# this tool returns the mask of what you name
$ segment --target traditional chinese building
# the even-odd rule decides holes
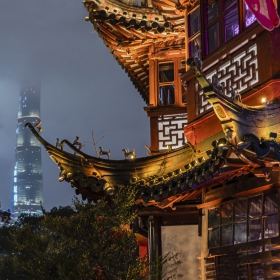
[[[145,110],[150,120],[150,156],[146,158],[119,160],[93,157],[83,153],[79,142],[70,143],[66,139],[56,147],[45,141],[30,123],[29,128],[45,147],[50,156],[60,169],[59,180],[69,182],[83,198],[93,201],[101,197],[112,195],[115,186],[135,185],[138,190],[136,201],[140,217],[139,224],[142,232],[148,233],[150,259],[163,253],[168,242],[173,246],[185,234],[186,238],[178,245],[187,249],[188,255],[181,255],[188,260],[184,266],[186,279],[280,279],[279,195],[280,131],[280,47],[280,29],[276,28],[271,32],[262,27],[244,2],[239,0],[218,1],[144,0],[85,0],[84,4],[89,14],[85,19],[91,22],[106,46],[129,77],[147,104]],[[277,7],[276,1],[263,1],[267,7],[255,5],[256,12],[263,12],[264,19],[270,19],[269,8],[275,11]],[[197,255],[199,260],[195,276],[187,276]],[[168,227],[178,232],[173,239],[167,241],[165,232]],[[199,243],[192,237],[194,228],[198,231]],[[178,230],[179,224],[187,227],[184,233]],[[71,149],[72,153],[62,150],[65,144]]]

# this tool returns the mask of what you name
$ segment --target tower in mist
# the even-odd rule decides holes
[[[14,179],[11,204],[12,211],[17,215],[24,212],[35,213],[41,214],[40,200],[43,202],[43,182],[42,171],[41,150],[40,143],[25,125],[28,122],[34,125],[40,121],[40,85],[36,85],[28,83],[21,86],[19,101],[18,116],[18,120],[16,132],[15,164],[14,169]]]

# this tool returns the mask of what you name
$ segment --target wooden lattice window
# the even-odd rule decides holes
[[[187,125],[187,114],[181,114],[179,115],[167,115],[160,117],[158,117],[158,130],[159,148],[160,150],[167,149],[168,145],[172,147],[174,149],[180,147],[185,143],[184,131],[183,127]]]

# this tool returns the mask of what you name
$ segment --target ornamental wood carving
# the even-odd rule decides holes
[[[214,74],[218,74],[219,81],[224,87],[224,94],[230,97],[231,93],[230,85],[241,94],[251,87],[259,82],[259,72],[258,67],[257,48],[257,44],[253,44],[252,46],[247,46],[247,48],[238,52],[238,53],[233,56],[228,58],[225,62],[219,65],[219,61],[217,60],[206,73],[207,79],[211,82],[213,78]],[[195,81],[195,89],[196,111],[196,117],[204,113],[213,107],[209,104],[199,84]]]
[[[177,148],[181,146],[185,143],[184,132],[184,126],[187,125],[187,114],[182,114],[178,115],[168,115],[160,117],[158,117],[158,128],[159,148],[160,150],[167,149],[167,145],[171,146],[173,149]]]

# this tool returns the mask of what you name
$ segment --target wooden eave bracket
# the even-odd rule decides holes
[[[134,18],[140,20],[144,17],[142,16],[146,14],[149,19],[155,18],[159,18],[160,21],[164,22],[164,20],[162,16],[159,12],[155,7],[141,6],[136,6],[127,4],[120,1],[106,0],[102,0],[96,5],[100,8],[97,10],[101,10],[105,9],[109,13],[114,13],[117,15],[125,15],[130,19]],[[97,2],[97,0],[93,1],[91,2]],[[88,10],[90,9],[86,7]]]

